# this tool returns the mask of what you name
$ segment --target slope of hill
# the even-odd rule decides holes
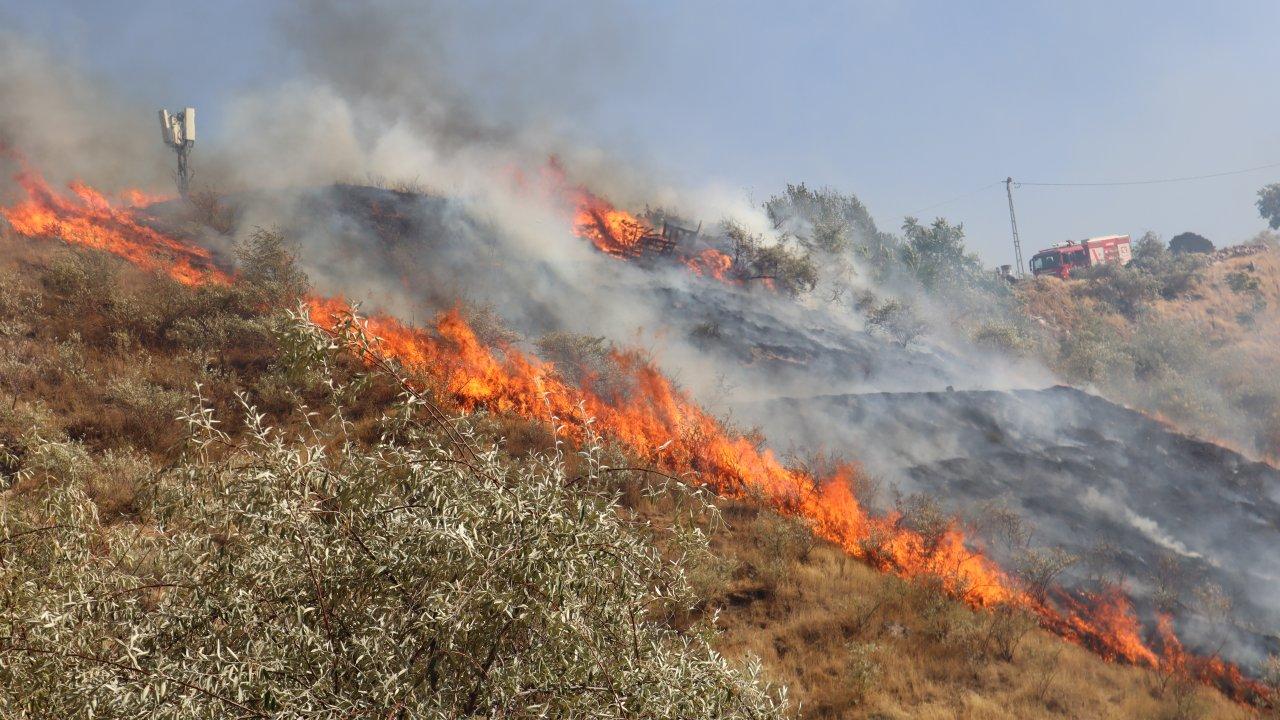
[[[1155,304],[1155,311],[1164,318],[1193,325],[1199,330],[1207,332],[1210,342],[1235,343],[1237,348],[1250,352],[1258,348],[1276,348],[1280,335],[1280,265],[1280,253],[1270,250],[1259,253],[1217,261],[1206,268],[1203,280],[1189,296],[1172,300],[1162,299]]]
[[[236,284],[190,288],[91,252],[0,236],[0,373],[7,396],[0,412],[0,597],[0,715],[7,717],[285,718],[294,717],[630,717],[637,707],[669,717],[781,717],[782,702],[751,674],[711,653],[700,623],[676,625],[670,620],[697,600],[677,559],[702,557],[706,544],[672,520],[660,551],[649,527],[615,511],[615,490],[598,470],[607,457],[599,446],[516,456],[500,450],[499,419],[478,415],[444,419],[438,407],[390,372],[369,372],[358,351],[284,310],[295,300],[284,255],[264,253]],[[703,506],[674,485],[668,495]]]
[[[91,503],[94,526],[80,540],[91,558],[95,542],[106,549],[158,530],[158,502],[175,482],[202,482],[201,476],[167,475],[162,469],[183,460],[189,426],[172,419],[188,407],[195,381],[217,418],[242,417],[241,393],[288,437],[308,427],[301,404],[321,408],[333,392],[304,372],[296,336],[284,331],[261,288],[186,287],[133,269],[95,253],[6,236],[0,306],[4,347],[3,381],[12,395],[0,431],[3,441],[9,517],[37,521],[50,492],[73,482]],[[693,620],[721,609],[723,633],[714,643],[734,658],[762,657],[767,677],[792,685],[805,716],[970,717],[1105,716],[1231,717],[1244,711],[1170,667],[1165,673],[1110,664],[1037,630],[1028,618],[971,609],[950,599],[928,577],[909,582],[882,575],[813,539],[806,528],[753,506],[727,502],[723,531],[700,512],[698,522],[709,526],[719,559],[686,558],[683,565],[702,599],[696,612],[652,618],[657,632],[681,632]],[[346,414],[353,440],[374,448],[390,429],[381,415],[401,393],[395,383],[375,374],[353,388]],[[537,450],[555,450],[554,438],[541,423],[501,415],[472,417],[481,441],[501,443],[514,462]],[[651,485],[643,474],[614,477],[625,504],[652,518],[656,541],[670,552],[678,506],[640,491]],[[131,622],[176,598],[163,569],[137,570],[138,586],[120,586],[126,597],[139,590],[143,602],[126,607]],[[6,687],[16,689],[72,667],[54,662],[37,668],[14,661],[22,651],[9,644],[5,657]],[[154,703],[191,701],[170,683],[150,685]],[[49,440],[87,465],[51,465]],[[44,682],[44,693],[22,699],[52,701],[63,686]],[[332,359],[350,381],[359,377],[357,362]],[[130,684],[130,669],[99,681]],[[302,591],[302,608],[324,602]],[[7,579],[26,583],[31,574],[13,573]],[[230,441],[241,442],[243,430],[228,430]],[[514,648],[501,657],[522,657],[525,651]],[[121,702],[140,698],[117,693]],[[461,707],[475,703],[464,694]]]
[[[730,503],[725,509],[726,529],[713,537],[713,546],[731,566],[721,569],[710,603],[723,606],[718,623],[724,629],[716,645],[732,658],[760,657],[767,676],[787,686],[802,718],[1018,720],[1034,718],[1132,718],[1178,720],[1255,717],[1255,711],[1187,680],[1175,667],[1159,671],[1102,661],[1097,655],[1034,627],[1030,619],[980,613],[941,597],[933,584],[908,582],[880,574],[831,547],[796,534],[795,526],[750,506]]]

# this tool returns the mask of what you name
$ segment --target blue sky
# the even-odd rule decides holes
[[[1280,93],[1275,93],[1280,2],[927,2],[871,0],[864,2],[744,2],[488,3],[467,5],[448,53],[482,101],[509,114],[527,102],[571,133],[680,184],[728,184],[761,201],[789,181],[856,192],[884,228],[895,229],[903,216],[1009,176],[1026,181],[1108,181],[1202,174],[1280,162]],[[146,106],[194,104],[202,109],[202,133],[218,133],[221,106],[242,89],[270,87],[297,70],[278,40],[280,2],[0,2],[0,19],[42,39],[106,79],[120,82]],[[1066,238],[1113,233],[1200,231],[1220,244],[1242,241],[1265,226],[1252,204],[1257,187],[1280,179],[1279,169],[1192,183],[1120,188],[1023,188],[1015,195],[1026,253]],[[972,245],[990,263],[1010,262],[1008,217],[1001,185],[922,213],[964,222]]]

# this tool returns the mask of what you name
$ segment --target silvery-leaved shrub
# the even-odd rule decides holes
[[[227,432],[202,401],[184,416],[192,440],[182,461],[155,471],[136,501],[138,522],[102,523],[86,490],[98,465],[80,446],[59,440],[34,443],[22,470],[25,492],[0,496],[0,716],[9,718],[362,718],[548,717],[757,718],[782,716],[785,700],[761,684],[754,668],[737,668],[711,651],[706,630],[676,631],[662,620],[696,602],[679,565],[682,553],[705,552],[705,539],[697,532],[675,533],[672,546],[659,553],[645,527],[617,509],[599,447],[585,447],[570,478],[564,451],[514,461],[483,445],[463,421],[420,423],[414,418],[423,401],[410,391],[381,442],[362,443],[350,438],[338,407],[331,420],[312,419],[289,436],[268,426],[245,400],[243,430]]]

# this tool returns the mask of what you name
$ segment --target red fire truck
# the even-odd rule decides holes
[[[1082,241],[1068,241],[1038,252],[1031,258],[1030,269],[1034,276],[1053,275],[1064,279],[1069,278],[1073,269],[1113,263],[1126,264],[1132,259],[1131,244],[1129,235],[1113,235],[1086,239]]]

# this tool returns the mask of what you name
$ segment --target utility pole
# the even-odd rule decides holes
[[[1011,224],[1013,244],[1014,248],[1017,271],[1017,275],[1020,279],[1025,277],[1025,270],[1016,219],[1012,194],[1012,187],[1014,182],[1011,177],[1006,177],[1006,186]]]

